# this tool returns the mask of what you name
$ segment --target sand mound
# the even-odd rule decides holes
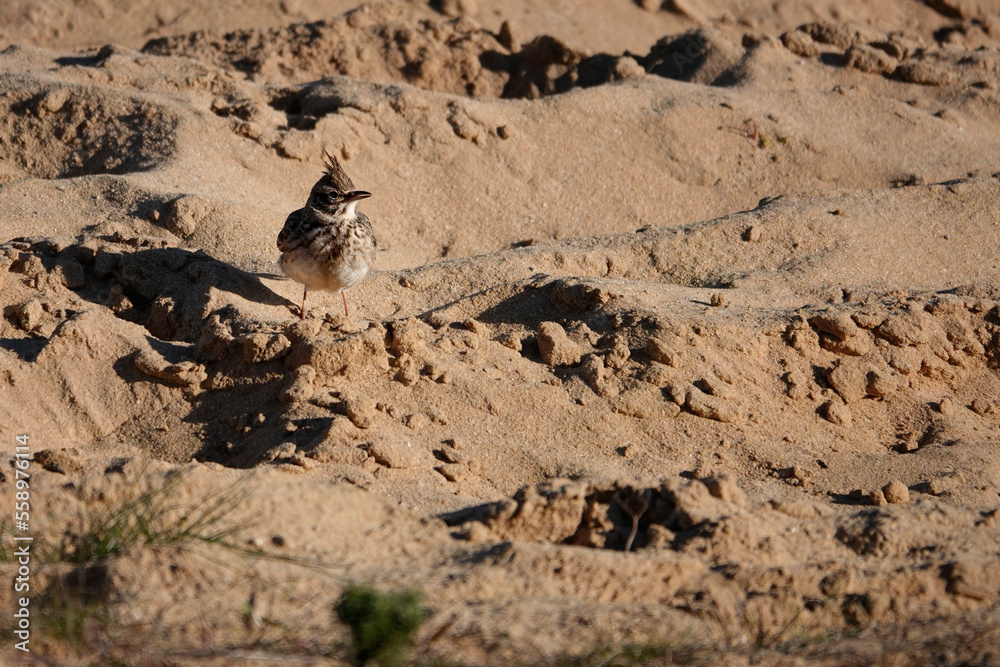
[[[898,30],[887,32],[830,21],[811,21],[781,35],[781,40],[750,32],[739,37],[728,30],[702,27],[659,39],[646,54],[593,54],[546,33],[523,43],[509,21],[496,32],[489,31],[467,16],[449,19],[422,18],[394,3],[356,9],[336,18],[280,28],[198,32],[148,41],[142,51],[158,55],[183,55],[242,72],[254,80],[274,84],[302,83],[338,75],[384,83],[404,82],[429,90],[476,97],[533,98],[652,74],[668,78],[719,86],[759,84],[787,59],[780,45],[796,56],[840,63],[867,73],[882,75],[910,83],[937,86],[970,86],[994,90],[998,69],[997,53],[955,49],[955,43],[988,41],[997,29],[972,20],[935,33],[935,38],[947,45],[930,44],[917,33]]]
[[[332,20],[299,24],[268,30],[245,30],[227,33],[202,31],[178,37],[151,40],[143,48],[143,52],[158,55],[182,55],[238,70],[257,80],[271,83],[311,81],[334,75],[384,82],[405,80],[429,89],[460,94],[497,96],[502,88],[500,76],[481,66],[480,55],[503,49],[496,38],[468,18],[414,21],[401,18],[402,9],[399,5],[383,4],[354,10]]]
[[[44,179],[62,178],[88,174],[119,173],[149,169],[172,152],[172,140],[177,119],[169,109],[140,97],[92,86],[48,85],[38,80],[15,80],[5,78],[3,84],[2,123],[0,141],[8,160],[13,160],[19,169],[34,177]],[[94,58],[68,59],[66,64],[76,61],[99,66],[112,51],[104,48]],[[8,59],[16,58],[18,49],[14,46],[3,54]]]

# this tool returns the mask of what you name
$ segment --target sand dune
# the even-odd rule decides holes
[[[982,2],[846,3],[825,10],[793,2],[562,3],[459,2],[171,4],[131,3],[115,13],[99,1],[44,8],[13,1],[0,14],[0,167],[0,438],[30,433],[38,616],[32,648],[56,661],[194,664],[299,658],[311,665],[347,659],[347,634],[330,609],[348,580],[422,589],[429,614],[411,659],[464,664],[596,664],[605,656],[701,664],[996,663],[1000,569],[1000,165],[1000,17]],[[310,292],[313,318],[298,320],[301,286],[279,275],[275,239],[287,212],[302,206],[327,150],[339,157],[356,185],[375,194],[362,205],[380,240],[376,271],[350,291],[352,318],[340,316],[339,296]],[[137,544],[105,558],[73,565],[73,547],[108,507],[133,506],[170,491],[157,522],[185,520],[222,497],[219,525],[235,527],[227,543]],[[66,614],[58,593],[82,571],[101,574],[87,590],[101,599],[75,640],[42,619]],[[0,487],[13,505],[14,475],[2,473]]]

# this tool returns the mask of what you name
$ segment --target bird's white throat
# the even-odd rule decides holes
[[[356,219],[358,215],[355,209],[358,201],[349,202],[335,214],[332,214],[317,208],[312,208],[313,213],[328,223],[338,223],[352,221]]]

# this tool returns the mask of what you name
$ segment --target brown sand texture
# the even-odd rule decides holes
[[[3,449],[0,571],[8,582],[19,573],[11,538],[31,534],[31,654],[13,648],[17,592],[4,585],[1,662],[54,665],[340,665],[350,661],[350,635],[332,609],[349,582],[421,591],[427,612],[405,665],[1000,665],[1000,8],[993,0],[769,1],[486,0],[284,1],[7,0],[0,9],[0,434]],[[298,320],[302,287],[279,274],[275,235],[321,173],[323,151],[336,155],[359,188],[379,242],[376,270],[349,292],[350,318],[335,294],[310,292],[311,317]],[[153,532],[91,557],[80,546],[123,512],[149,519]],[[30,530],[14,524],[17,435],[30,436]],[[169,532],[200,517],[203,526],[187,536]]]

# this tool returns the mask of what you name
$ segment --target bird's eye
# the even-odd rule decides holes
[[[317,200],[321,203],[325,204],[329,204],[333,202],[337,197],[338,193],[335,191],[330,191],[328,192],[319,192],[316,194]]]

